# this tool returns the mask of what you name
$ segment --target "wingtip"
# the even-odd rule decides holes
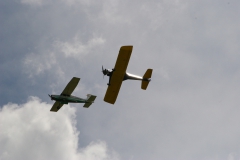
[[[106,99],[104,99],[104,101],[110,104],[114,105],[115,101],[110,101]]]
[[[132,50],[133,48],[134,47],[130,45],[128,46],[123,46],[119,49],[128,50]]]
[[[76,79],[80,80],[80,78],[78,77],[73,77],[73,79]]]

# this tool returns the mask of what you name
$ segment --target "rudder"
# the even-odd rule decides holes
[[[144,75],[143,78],[141,88],[144,90],[146,90],[150,81],[152,80],[150,79],[152,74],[153,69],[147,69],[147,70]]]

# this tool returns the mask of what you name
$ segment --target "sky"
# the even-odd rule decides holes
[[[234,0],[204,0],[200,1],[182,0],[151,0],[145,1],[107,0],[103,1],[83,0],[0,0],[0,126],[0,160],[43,160],[47,159],[96,160],[222,160],[240,160],[240,95],[240,62],[240,23],[238,15],[240,14],[240,1]],[[101,67],[110,69],[114,67],[120,46],[133,45],[133,50],[127,71],[142,76],[149,67],[153,69],[152,79],[146,91],[141,90],[141,81],[124,81],[115,104],[111,105],[103,101],[107,87],[108,77],[101,74]],[[96,102],[87,109],[83,108],[83,104],[72,104],[64,105],[56,114],[49,111],[54,102],[49,99],[48,94],[60,94],[72,77],[82,78],[72,95],[85,98],[87,94],[97,95]]]

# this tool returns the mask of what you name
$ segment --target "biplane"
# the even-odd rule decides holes
[[[85,103],[83,107],[88,108],[94,101],[96,97],[96,96],[89,94],[87,94],[87,98],[86,99],[77,97],[71,95],[74,90],[78,84],[81,78],[73,77],[69,83],[67,85],[60,95],[49,95],[49,96],[51,99],[56,101],[53,105],[50,111],[55,112],[57,112],[64,104],[73,103]]]
[[[142,81],[141,85],[141,89],[146,90],[150,81],[151,81],[152,69],[148,69],[142,77],[128,73],[126,71],[130,58],[132,51],[133,46],[122,46],[120,49],[115,65],[115,66],[112,70],[108,69],[104,69],[102,65],[102,71],[103,75],[105,75],[109,76],[109,81],[108,86],[104,99],[104,101],[110,103],[110,104],[114,104],[117,98],[119,91],[121,87],[122,81],[127,80],[138,80]]]

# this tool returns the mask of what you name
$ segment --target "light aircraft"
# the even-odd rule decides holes
[[[71,95],[74,90],[78,84],[81,78],[73,77],[69,83],[67,85],[63,91],[60,95],[49,95],[49,96],[51,99],[56,101],[52,107],[50,111],[56,112],[64,105],[62,104],[75,103],[85,103],[83,107],[88,108],[94,101],[96,97],[96,96],[89,94],[87,94],[87,98],[85,99],[74,96]]]
[[[108,69],[103,69],[103,65],[102,67],[102,71],[103,75],[105,75],[109,76],[109,81],[108,86],[104,99],[104,101],[110,103],[110,104],[114,104],[117,98],[122,82],[122,81],[127,80],[138,80],[142,81],[141,88],[144,90],[146,90],[149,83],[151,81],[152,69],[147,69],[147,70],[143,76],[144,77],[137,76],[126,72],[126,71],[128,64],[132,51],[133,46],[122,46],[120,49],[117,60],[116,61],[115,66],[112,70]]]

